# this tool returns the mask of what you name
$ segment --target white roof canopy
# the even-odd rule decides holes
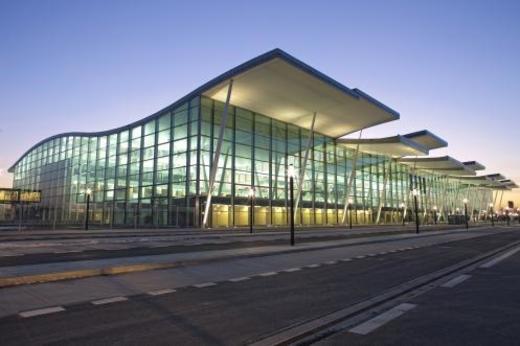
[[[449,156],[444,156],[440,157],[411,158],[403,158],[398,161],[412,166],[419,170],[426,170],[435,171],[446,175],[455,176],[467,176],[476,175],[475,171],[468,168],[461,162]]]
[[[404,135],[405,137],[414,141],[422,145],[430,150],[436,149],[444,147],[447,147],[448,143],[444,140],[427,130],[423,130],[415,132]]]
[[[222,102],[226,100],[229,81],[233,80],[232,94],[230,104],[251,110],[285,122],[293,123],[304,128],[310,128],[313,112],[317,113],[315,128],[316,132],[335,138],[375,125],[398,119],[399,114],[357,89],[350,89],[328,77],[280,50],[274,50],[243,64],[212,81],[202,90],[202,94]]]
[[[428,149],[418,143],[398,134],[397,136],[374,139],[361,139],[341,138],[336,141],[341,143],[350,148],[355,150],[359,144],[359,150],[363,152],[394,157],[394,158],[406,156],[420,156],[428,154]]]

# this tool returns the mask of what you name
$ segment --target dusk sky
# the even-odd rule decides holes
[[[144,117],[170,104],[212,78],[245,61],[274,48],[280,48],[351,88],[357,87],[401,113],[401,120],[375,127],[364,132],[367,137],[386,136],[427,129],[448,141],[449,148],[432,152],[433,156],[448,154],[462,161],[477,160],[487,167],[486,174],[499,172],[520,183],[520,123],[517,104],[520,100],[520,1],[258,1],[206,1],[2,1],[0,9],[0,186],[12,186],[12,177],[6,171],[25,151],[38,141],[54,134],[71,131],[100,131],[124,125]]]

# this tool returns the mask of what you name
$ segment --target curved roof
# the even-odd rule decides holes
[[[446,147],[449,145],[446,141],[427,130],[423,130],[415,132],[404,135],[405,137],[421,144],[426,147],[430,150]]]
[[[49,137],[35,144],[29,149],[9,168],[10,173],[24,156],[37,146],[56,138],[67,136],[102,136],[125,130],[144,123],[166,111],[171,110],[199,95],[205,95],[221,101],[224,96],[229,80],[234,79],[231,101],[233,105],[249,109],[283,121],[294,123],[302,127],[309,127],[313,112],[317,113],[315,131],[334,138],[385,122],[399,119],[399,113],[373,98],[359,89],[351,89],[297,59],[280,49],[274,49],[248,61],[222,74],[206,83],[167,107],[143,119],[121,127],[101,132],[68,132]]]
[[[467,176],[476,175],[475,171],[467,167],[461,162],[449,156],[443,156],[441,157],[435,157],[413,158],[403,158],[398,161],[406,164],[413,165],[416,169],[436,171],[443,174],[447,175],[460,176]]]
[[[337,142],[345,145],[350,148],[355,149],[359,144],[359,150],[363,152],[386,155],[396,158],[406,156],[411,156],[428,155],[428,148],[404,136],[397,135],[392,137],[379,138],[375,139],[359,139],[343,138],[337,139]]]

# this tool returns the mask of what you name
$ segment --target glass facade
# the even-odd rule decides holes
[[[197,227],[201,225],[210,181],[210,171],[217,143],[224,105],[220,102],[201,96],[130,126],[99,135],[90,134],[58,136],[35,147],[14,166],[14,188],[43,191],[41,203],[28,206],[25,215],[44,224],[79,225],[85,221],[86,191],[91,191],[89,220],[91,224],[106,227]],[[467,197],[470,209],[480,213],[491,200],[491,190],[464,184],[457,180],[435,172],[414,171],[412,167],[387,157],[360,152],[354,165],[355,152],[327,137],[315,132],[310,141],[307,165],[302,166],[310,134],[309,130],[244,109],[230,106],[213,192],[209,221],[211,227],[238,227],[249,225],[249,190],[254,187],[254,224],[260,226],[280,226],[288,224],[288,166],[293,165],[298,173],[304,170],[302,191],[296,217],[297,225],[335,225],[342,222],[345,202],[349,197],[354,201],[349,215],[355,224],[372,224],[379,219],[380,223],[398,223],[402,221],[404,203],[406,219],[413,217],[413,201],[410,189],[417,189],[421,222],[432,222],[434,206],[444,222],[463,208],[462,199]],[[349,190],[349,181],[353,173],[353,179]]]

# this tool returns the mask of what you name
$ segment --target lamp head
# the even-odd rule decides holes
[[[250,197],[254,197],[255,195],[255,189],[251,187],[249,189],[249,195]]]
[[[433,210],[436,211],[437,211],[437,206],[433,206]]]
[[[294,179],[295,175],[295,169],[293,165],[292,164],[288,166],[287,172],[289,177],[293,177]]]
[[[415,187],[412,191],[412,195],[415,196],[419,195],[418,194],[417,188],[416,190]]]
[[[348,204],[351,205],[353,204],[353,199],[352,198],[348,198]]]
[[[468,199],[466,198],[464,198],[463,201],[464,204],[467,204],[468,203]]]
[[[87,195],[90,195],[92,191],[90,188],[87,188],[85,192],[86,192]]]

